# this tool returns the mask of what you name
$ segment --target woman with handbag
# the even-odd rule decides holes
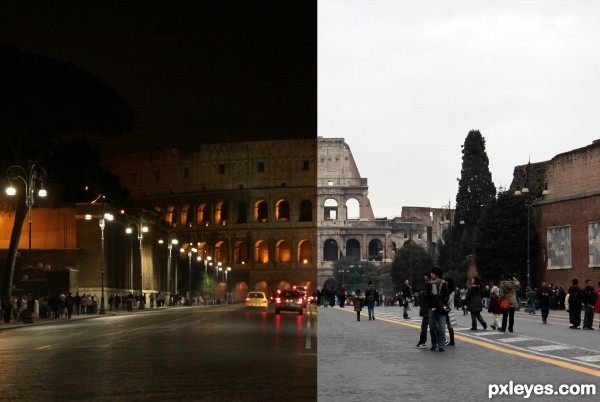
[[[362,294],[360,289],[356,289],[356,291],[354,299],[354,311],[356,311],[357,317],[357,321],[360,321],[360,314],[364,305],[365,298]]]
[[[514,315],[517,305],[516,290],[520,284],[518,280],[512,275],[505,275],[503,280],[500,285],[500,294],[501,306],[504,298],[508,299],[508,308],[503,310],[502,326],[500,329],[501,332],[505,332],[507,327],[507,320],[508,322],[508,329],[512,334],[514,327]]]
[[[477,276],[472,277],[472,283],[467,292],[466,298],[466,302],[471,315],[471,319],[472,323],[470,330],[477,330],[477,320],[482,325],[484,330],[487,329],[487,324],[481,315],[482,307],[482,294],[480,278]]]

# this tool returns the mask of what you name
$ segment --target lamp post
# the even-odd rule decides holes
[[[229,271],[231,271],[231,267],[224,268],[224,267],[219,266],[219,271],[223,271],[225,284],[225,290],[226,302],[228,303],[229,296],[228,293],[228,285],[227,276]],[[220,262],[219,265],[221,264]]]
[[[222,262],[217,262],[217,263],[215,266],[215,288],[214,292],[215,296],[215,303],[217,300],[217,284],[219,283],[218,278],[218,272],[222,270],[221,268],[222,266]]]
[[[104,236],[104,232],[106,221],[111,221],[115,218],[111,213],[103,212],[103,214],[99,216],[93,216],[90,214],[86,214],[85,217],[86,220],[90,220],[94,217],[99,217],[99,225],[101,232],[101,300],[99,314],[106,314],[105,303],[104,285],[105,265],[105,253]],[[104,202],[103,204],[103,210],[104,212]]]
[[[29,291],[32,292],[31,285],[32,253],[32,208],[35,202],[34,198],[36,185],[39,181],[40,186],[37,195],[42,198],[47,196],[47,191],[42,187],[46,176],[46,171],[41,167],[29,161],[28,169],[23,168],[22,166],[16,165],[12,166],[7,169],[7,176],[9,181],[9,185],[6,189],[6,194],[9,196],[13,196],[17,193],[12,181],[21,180],[25,187],[25,198],[27,208],[28,206],[29,250],[28,258],[29,260],[28,268],[29,272],[28,282],[29,280]]]
[[[187,252],[189,264],[188,267],[188,294],[187,296],[189,305],[191,306],[192,288],[191,268],[192,264],[192,257],[193,253],[197,253],[197,249],[192,247],[190,247]],[[182,248],[180,250],[181,253],[185,253],[186,249]]]
[[[169,233],[168,238],[167,246],[168,250],[167,271],[167,287],[169,294],[169,305],[171,305],[171,297],[174,293],[174,289],[173,285],[171,272],[172,256],[172,252],[173,246],[178,244],[178,239],[174,237],[174,233]],[[163,239],[159,239],[159,243],[163,243]]]
[[[549,193],[545,180],[541,194],[540,193],[539,188],[534,188],[534,193],[538,193],[532,195],[530,188],[531,183],[530,181],[532,173],[537,177],[541,171],[545,173],[545,166],[542,165],[532,166],[529,160],[527,165],[526,165],[522,174],[517,175],[520,182],[522,179],[523,187],[521,188],[517,187],[517,189],[514,193],[515,196],[525,196],[525,204],[527,208],[527,259],[526,263],[527,275],[527,288],[531,288],[531,270],[530,241],[530,232],[531,210],[533,203]]]
[[[130,235],[133,231],[132,226],[135,226],[137,230],[137,236],[139,241],[140,251],[140,296],[141,300],[140,304],[139,309],[143,309],[144,307],[143,280],[143,234],[149,231],[147,224],[148,224],[148,219],[142,212],[139,216],[135,216],[127,215],[127,224],[126,233]]]

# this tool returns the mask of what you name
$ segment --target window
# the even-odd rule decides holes
[[[264,172],[265,169],[264,162],[258,162],[257,169],[258,172]]]
[[[303,161],[302,170],[308,171],[309,169],[309,161],[307,160],[305,160]]]
[[[184,167],[184,178],[189,178],[190,172],[189,167]]]
[[[219,164],[219,174],[225,174],[225,165],[223,164]]]
[[[160,180],[160,170],[156,169],[155,172],[155,180],[158,181]]]

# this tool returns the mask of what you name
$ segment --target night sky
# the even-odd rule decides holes
[[[108,147],[118,153],[169,147],[191,149],[202,143],[288,138],[315,138],[317,134],[317,0],[255,1],[81,1],[62,0],[55,1],[0,1],[0,44],[16,46],[20,51],[43,56],[70,63],[90,72],[113,88],[134,109],[136,125],[131,133],[116,140],[98,142],[104,153]]]

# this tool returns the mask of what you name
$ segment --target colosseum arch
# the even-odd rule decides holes
[[[249,262],[248,253],[248,244],[245,239],[241,239],[234,242],[233,251],[233,264],[244,264]]]
[[[208,205],[206,204],[200,204],[197,208],[197,224],[200,226],[208,226],[210,223],[210,209]]]
[[[224,239],[216,242],[214,246],[214,258],[216,262],[220,262],[224,264],[229,264],[230,261],[229,256],[228,248],[229,248],[229,239]]]
[[[313,211],[312,202],[309,200],[302,200],[299,206],[299,221],[302,222],[311,222],[313,219]]]
[[[192,227],[192,216],[191,209],[190,205],[186,204],[187,205],[183,205],[180,209],[180,226],[183,227]]]
[[[325,200],[324,205],[324,220],[328,221],[329,220],[337,220],[338,216],[338,202],[334,199],[330,198]]]
[[[254,286],[254,290],[257,291],[261,291],[267,293],[268,291],[268,283],[265,281],[258,281]]]
[[[228,217],[229,213],[228,209],[228,204],[223,201],[219,201],[215,206],[215,220],[214,220],[216,225],[227,225],[228,221]]]
[[[256,222],[266,223],[268,220],[268,206],[265,200],[260,200],[255,203],[254,208],[254,217]]]
[[[369,242],[368,249],[369,254],[368,255],[368,260],[373,261],[382,261],[383,259],[383,243],[378,239],[374,239]]]
[[[276,243],[275,256],[275,261],[278,263],[287,263],[291,262],[291,248],[289,243],[285,240],[280,240]]]
[[[324,241],[323,251],[323,255],[324,261],[334,261],[338,260],[339,252],[338,244],[336,240],[332,239],[328,239]]]
[[[267,264],[269,261],[269,251],[267,242],[263,240],[259,240],[255,243],[254,250],[254,262],[256,263],[263,264]]]
[[[360,204],[358,200],[354,198],[351,198],[346,201],[346,219],[349,220],[355,220],[360,219]]]
[[[248,293],[248,284],[242,281],[237,283],[234,286],[234,290],[232,296],[233,302],[239,302],[244,301]]]
[[[298,261],[296,262],[303,263],[312,263],[313,261],[313,247],[310,241],[306,240],[301,240],[298,244]]]
[[[346,243],[346,257],[351,258],[355,258],[359,260],[361,259],[361,247],[360,242],[356,239],[349,239]]]
[[[276,204],[275,213],[275,219],[278,221],[290,222],[290,207],[289,202],[284,199],[280,199]]]
[[[170,227],[175,227],[177,222],[174,220],[175,210],[175,206],[171,205],[166,208],[166,213],[164,218],[166,223],[168,223]]]

